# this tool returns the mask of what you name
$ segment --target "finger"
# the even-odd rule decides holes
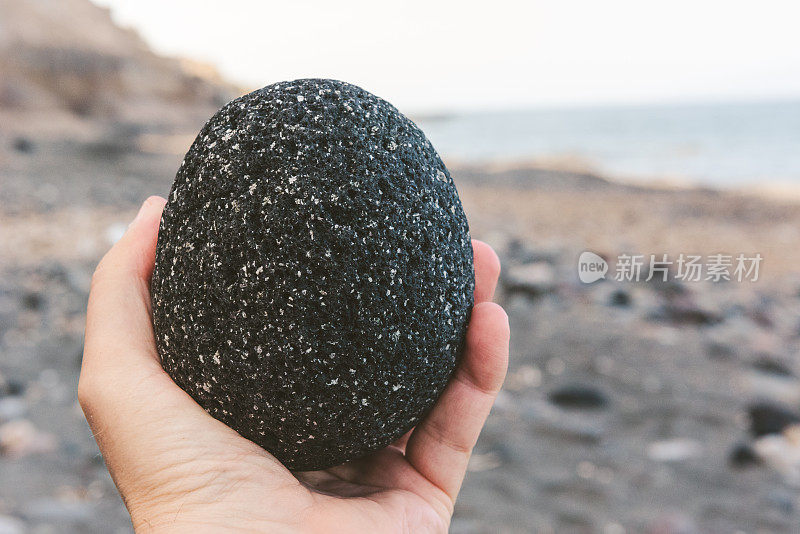
[[[417,425],[406,446],[406,458],[421,474],[447,494],[454,503],[465,474],[469,457],[504,379],[508,363],[509,341],[509,328],[507,315],[498,304],[484,302],[474,306],[467,335],[465,352],[460,363],[442,395],[432,410],[421,423]]]
[[[473,248],[475,277],[475,285],[474,300],[476,304],[482,302],[491,301],[497,284],[501,268],[499,258],[492,248],[487,244],[477,240],[472,241]]]
[[[153,269],[159,221],[166,200],[158,197],[149,197],[124,235],[103,258],[95,272],[89,297],[83,359],[79,384],[79,397],[90,424],[97,427],[109,425],[119,428],[120,414],[128,414],[134,419],[147,413],[146,408],[158,400],[171,406],[181,413],[206,414],[190,397],[177,387],[163,370],[156,349],[150,311],[149,280]]]
[[[407,432],[390,445],[395,448],[400,452],[404,452],[410,437],[413,432],[413,429]]]
[[[475,294],[474,298],[476,303],[487,301],[491,299],[498,281],[500,270],[500,262],[498,256],[488,244],[477,240],[472,240],[476,281]],[[414,429],[410,430],[390,445],[401,452],[405,451],[409,439]]]
[[[146,359],[145,368],[151,368],[158,363],[152,332],[150,313],[149,280],[153,269],[158,227],[165,200],[158,197],[149,197],[124,235],[103,258],[94,273],[87,311],[86,338],[82,372],[101,374],[111,368],[125,372],[139,366]]]

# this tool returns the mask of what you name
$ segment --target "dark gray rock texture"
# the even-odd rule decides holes
[[[232,101],[213,116],[199,134],[178,171],[161,222],[151,291],[157,347],[165,369],[179,385],[213,416],[272,453],[291,470],[312,470],[336,465],[384,447],[413,427],[440,396],[460,354],[473,301],[474,275],[468,225],[451,175],[421,130],[387,102],[358,87],[334,80],[307,79],[273,84]]]

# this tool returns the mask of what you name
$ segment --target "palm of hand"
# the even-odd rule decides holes
[[[361,459],[323,471],[291,473],[270,454],[213,418],[176,386],[160,366],[152,333],[148,284],[152,269],[157,231],[163,200],[152,198],[147,201],[124,237],[103,259],[93,279],[88,312],[84,359],[79,387],[79,399],[111,473],[138,532],[229,531],[258,532],[446,532],[471,451],[503,379],[507,363],[508,323],[502,308],[489,302],[499,273],[498,259],[487,245],[475,242],[476,297],[464,356],[440,400],[414,430],[393,445]]]

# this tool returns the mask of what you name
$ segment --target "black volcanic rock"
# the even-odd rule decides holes
[[[311,470],[339,464],[385,446],[413,427],[439,397],[459,357],[473,300],[474,278],[468,226],[454,183],[437,153],[421,131],[390,104],[359,88],[339,81],[308,79],[274,84],[232,101],[212,117],[197,137],[178,172],[161,221],[152,286],[154,326],[164,369],[209,413],[268,450],[292,470]]]
[[[551,392],[548,396],[550,402],[563,408],[580,409],[592,409],[605,408],[609,402],[608,397],[600,390],[588,385],[578,384],[567,384]]]
[[[728,461],[730,466],[736,468],[742,468],[761,464],[763,462],[751,445],[745,443],[736,443],[729,453]]]
[[[747,411],[750,422],[750,431],[754,437],[761,437],[770,434],[779,434],[788,426],[800,423],[800,413],[791,408],[779,403],[768,400],[759,400],[749,405]]]

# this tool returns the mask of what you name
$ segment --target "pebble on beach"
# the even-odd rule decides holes
[[[414,426],[439,397],[459,357],[473,300],[474,278],[468,225],[452,177],[421,130],[387,102],[353,85],[331,80],[309,79],[274,84],[234,100],[217,113],[200,132],[177,174],[161,222],[152,287],[156,341],[164,367],[174,380],[211,414],[272,453],[290,469],[307,470],[334,466],[386,446]]]

